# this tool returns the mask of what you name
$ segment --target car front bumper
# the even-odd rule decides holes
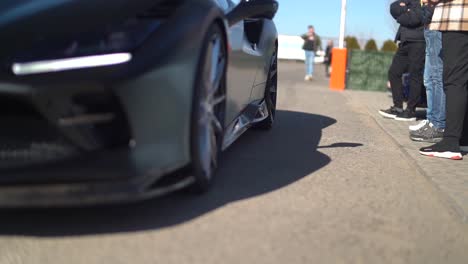
[[[0,208],[81,206],[106,204],[137,201],[159,196],[184,188],[193,183],[193,179],[187,170],[176,168],[155,168],[151,170],[141,171],[136,164],[133,152],[126,150],[120,150],[111,152],[102,152],[98,154],[76,159],[72,159],[56,163],[40,165],[21,169],[6,170],[2,171],[3,182],[0,186]]]
[[[19,76],[3,72],[0,76],[0,97],[16,97],[27,102],[37,109],[47,122],[57,127],[61,134],[66,134],[66,140],[79,149],[81,153],[59,160],[54,160],[26,166],[2,168],[0,163],[0,207],[47,207],[102,204],[141,200],[160,195],[190,185],[194,180],[187,171],[180,172],[190,164],[190,122],[193,86],[199,55],[195,50],[200,50],[204,34],[199,33],[217,18],[222,16],[217,9],[208,10],[205,6],[198,4],[193,6],[187,5],[149,37],[139,48],[131,51],[132,59],[125,63],[109,66],[76,70]],[[93,137],[93,128],[87,128],[81,124],[75,128],[58,128],[59,118],[74,112],[71,103],[77,95],[96,91],[116,98],[129,130],[130,139],[117,146],[108,147],[99,143],[99,139]]]

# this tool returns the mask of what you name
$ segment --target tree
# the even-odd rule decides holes
[[[391,40],[388,40],[384,42],[382,47],[381,50],[381,51],[388,52],[396,52],[398,48],[398,47],[395,42]]]
[[[374,39],[370,39],[366,44],[364,50],[367,51],[378,51],[378,48],[375,40]]]
[[[356,37],[351,36],[347,36],[345,39],[346,46],[348,50],[360,50],[361,48]]]

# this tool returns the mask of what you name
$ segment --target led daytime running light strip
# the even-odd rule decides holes
[[[116,54],[111,54],[79,57],[63,59],[49,60],[21,63],[14,63],[12,66],[12,70],[15,75],[26,75],[46,73],[56,72],[81,69],[114,65],[126,63],[132,59],[132,55],[129,53],[114,53]]]

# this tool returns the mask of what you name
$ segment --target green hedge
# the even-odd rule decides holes
[[[347,84],[347,89],[358,90],[381,91],[386,91],[388,79],[388,70],[391,64],[394,53],[389,52],[369,51],[352,50],[349,54]]]
[[[384,42],[382,47],[381,50],[381,51],[388,52],[393,52],[393,53],[397,51],[398,47],[396,43],[392,40],[388,40]]]

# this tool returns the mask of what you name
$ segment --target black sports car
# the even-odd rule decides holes
[[[212,182],[220,153],[250,127],[269,129],[273,126],[276,106],[277,76],[277,31],[272,20],[278,8],[277,0],[247,0],[237,3],[225,0],[1,0],[0,5],[0,162],[0,207],[41,207],[108,203],[146,199],[190,186],[197,191],[207,190]]]

